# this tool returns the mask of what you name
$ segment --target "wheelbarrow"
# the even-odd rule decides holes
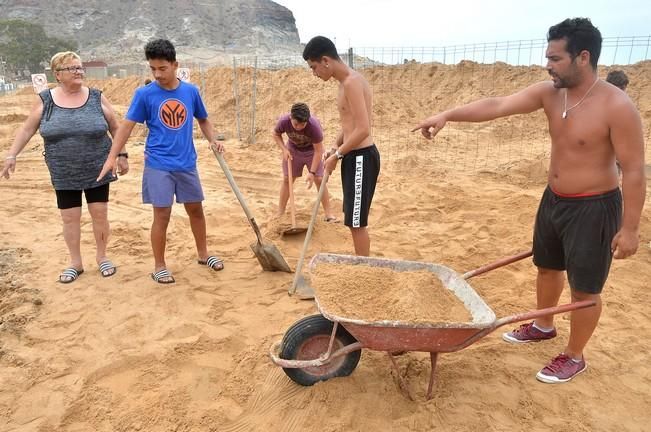
[[[426,398],[431,399],[435,381],[435,371],[438,354],[458,351],[467,347],[502,326],[518,322],[593,306],[597,303],[589,300],[521,313],[497,319],[493,311],[466,281],[475,276],[531,256],[532,252],[528,251],[486,265],[461,275],[442,265],[419,262],[322,253],[315,256],[309,264],[314,271],[320,263],[355,265],[385,268],[400,272],[431,271],[440,279],[444,287],[451,291],[463,304],[472,317],[471,322],[429,322],[419,323],[385,320],[372,322],[330,314],[319,301],[319,292],[314,296],[319,314],[306,317],[293,324],[286,332],[282,340],[274,343],[270,349],[270,358],[296,383],[306,386],[335,377],[348,376],[354,371],[360,359],[362,348],[387,352],[400,386],[411,400],[406,384],[399,371],[394,355],[410,351],[430,353],[431,371]]]

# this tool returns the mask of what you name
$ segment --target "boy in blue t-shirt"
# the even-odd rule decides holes
[[[149,130],[145,148],[145,164],[142,183],[142,195],[144,203],[153,205],[154,218],[151,230],[151,240],[155,263],[154,272],[150,275],[157,283],[171,283],[176,282],[166,266],[165,257],[166,234],[175,195],[177,203],[183,203],[188,216],[198,252],[199,263],[218,271],[223,269],[223,260],[207,253],[206,224],[202,204],[204,197],[196,165],[197,156],[193,141],[193,118],[197,119],[204,137],[220,152],[224,151],[223,144],[215,139],[212,124],[197,88],[178,79],[176,75],[178,66],[174,45],[169,40],[159,39],[148,42],[145,48],[145,54],[155,81],[148,85],[137,89],[127,113],[114,138],[111,152],[100,174],[100,178],[114,170],[114,161],[130,135],[136,123],[146,123]]]

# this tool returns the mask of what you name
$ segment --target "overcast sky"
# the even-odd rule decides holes
[[[429,47],[482,42],[492,42],[544,38],[549,27],[569,17],[589,17],[605,37],[651,35],[651,8],[649,0],[549,0],[545,1],[519,0],[348,0],[328,0],[321,2],[310,0],[273,0],[293,11],[301,42],[307,42],[312,36],[323,35],[333,39],[340,51],[350,47]]]

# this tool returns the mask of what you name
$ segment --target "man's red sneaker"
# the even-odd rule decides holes
[[[519,343],[538,342],[556,337],[557,333],[555,329],[547,332],[540,330],[534,326],[534,322],[523,324],[516,329],[502,335],[503,340],[512,343]]]
[[[587,369],[587,364],[583,358],[579,361],[576,361],[570,357],[563,353],[561,353],[556,357],[546,366],[537,373],[536,378],[540,381],[547,383],[563,383],[569,381],[576,376]]]

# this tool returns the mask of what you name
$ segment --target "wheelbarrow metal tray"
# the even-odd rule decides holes
[[[323,253],[317,255],[311,260],[310,269],[315,270],[321,264],[361,265],[373,267],[387,268],[399,272],[430,271],[440,279],[444,287],[451,291],[463,304],[473,318],[471,322],[411,322],[396,320],[367,321],[338,315],[328,312],[328,305],[319,302],[319,291],[317,290],[315,299],[319,312],[328,319],[341,324],[366,348],[383,351],[451,352],[462,348],[477,339],[478,335],[487,333],[494,327],[496,319],[494,312],[459,274],[443,265],[401,260]],[[322,292],[330,287],[319,287]]]

